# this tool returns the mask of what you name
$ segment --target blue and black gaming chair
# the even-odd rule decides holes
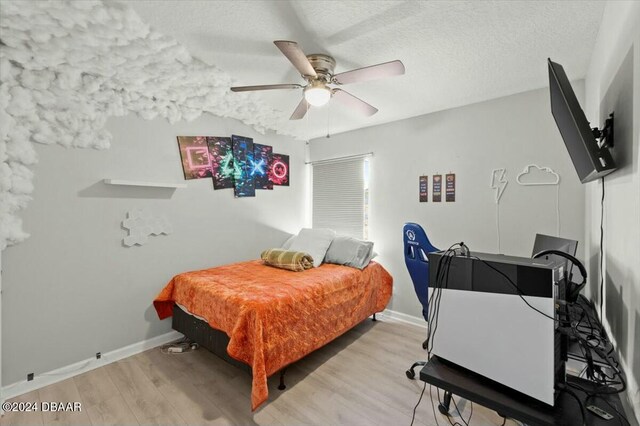
[[[412,280],[416,294],[422,306],[422,313],[425,321],[428,321],[428,295],[429,273],[429,263],[427,258],[427,254],[439,250],[431,244],[424,230],[419,224],[413,223],[406,223],[403,228],[404,256],[406,265]]]
[[[424,230],[419,224],[413,223],[406,223],[403,228],[403,241],[405,262],[413,283],[416,294],[422,306],[422,313],[425,321],[428,321],[428,297],[429,275],[429,262],[426,254],[439,250],[431,244]],[[427,362],[417,361],[406,373],[408,378],[413,379],[415,376],[414,368],[421,365],[425,365]],[[422,344],[425,350],[427,341]]]

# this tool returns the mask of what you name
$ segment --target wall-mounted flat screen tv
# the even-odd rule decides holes
[[[583,111],[579,104],[568,78],[563,68],[560,64],[553,62],[549,59],[548,63],[551,106],[552,113],[577,173],[580,181],[584,183],[598,179],[612,172],[616,168],[612,157],[607,147],[600,147],[595,137]]]

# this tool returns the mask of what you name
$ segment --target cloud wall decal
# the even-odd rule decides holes
[[[111,136],[103,127],[109,116],[123,116],[133,111],[146,120],[162,116],[172,123],[182,120],[193,120],[206,111],[218,116],[237,119],[261,132],[275,128],[282,115],[258,100],[253,93],[233,94],[228,90],[233,82],[231,77],[216,67],[193,58],[186,49],[174,40],[153,30],[127,5],[119,2],[87,1],[3,1],[0,10],[0,249],[28,238],[17,213],[27,205],[33,190],[31,165],[38,162],[33,143],[54,144],[70,147],[105,149],[110,146]]]
[[[524,186],[543,185],[557,185],[560,181],[560,175],[548,167],[541,167],[534,164],[529,164],[517,176],[517,183]]]

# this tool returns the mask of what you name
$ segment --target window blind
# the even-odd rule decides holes
[[[343,160],[313,164],[313,195],[312,220],[313,228],[329,228],[334,230],[338,233],[358,238],[363,238],[365,213],[364,157],[355,159]]]

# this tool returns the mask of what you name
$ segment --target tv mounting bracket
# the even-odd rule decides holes
[[[609,147],[609,148],[614,146],[614,114],[613,111],[605,121],[604,128],[600,129],[596,127],[592,128],[592,132],[593,136],[597,139],[597,143],[599,148]]]

